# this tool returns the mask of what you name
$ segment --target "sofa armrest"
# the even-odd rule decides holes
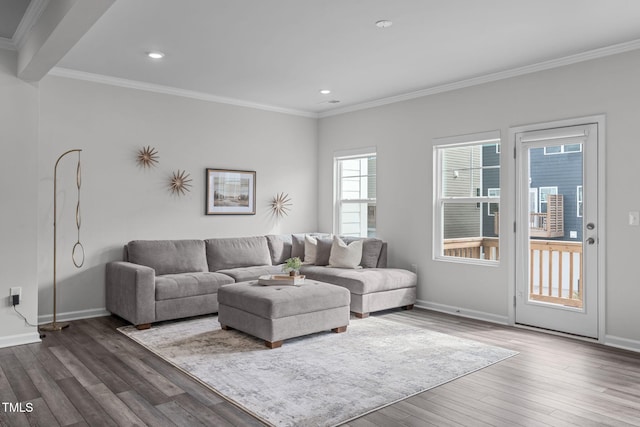
[[[106,263],[106,307],[108,311],[121,317],[136,325],[142,325],[149,324],[155,321],[155,270],[149,267],[131,263],[118,261]]]

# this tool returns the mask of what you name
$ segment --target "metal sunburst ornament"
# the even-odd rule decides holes
[[[158,157],[159,159],[158,153],[155,148],[151,147],[150,145],[139,150],[137,156],[137,162],[140,166],[144,168],[156,166],[158,163]]]
[[[280,217],[287,215],[289,210],[292,205],[291,200],[288,194],[279,193],[272,199],[271,204],[271,208],[274,215]]]
[[[189,174],[185,171],[179,171],[174,172],[170,181],[170,189],[172,193],[179,195],[184,195],[190,191],[191,184],[190,183],[192,180]]]

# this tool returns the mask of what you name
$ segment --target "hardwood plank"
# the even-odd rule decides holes
[[[31,401],[32,407],[33,408],[32,412],[28,412],[25,414],[28,421],[29,425],[34,426],[39,426],[56,427],[60,425],[46,403],[43,398],[38,398]]]
[[[80,413],[88,424],[92,426],[117,426],[117,424],[92,396],[88,394],[82,383],[76,378],[68,378],[56,381],[63,392],[74,404],[76,408]]]
[[[77,358],[66,348],[57,347],[53,347],[49,349],[55,357],[60,361],[80,384],[85,387],[100,383],[100,380]]]
[[[159,410],[148,402],[139,394],[132,390],[120,393],[118,396],[130,409],[148,425],[153,426],[172,426],[175,424],[169,419]]]
[[[145,425],[143,421],[126,405],[103,384],[98,384],[87,387],[87,389],[90,394],[114,420],[119,425]]]
[[[34,365],[25,370],[33,383],[41,393],[44,400],[55,417],[61,425],[67,425],[82,421],[83,418],[69,399],[62,391],[56,382],[48,375],[47,371],[38,365]]]
[[[176,401],[172,401],[157,406],[158,410],[160,411],[169,419],[176,425],[182,427],[207,427],[202,423],[193,415],[180,406]]]
[[[176,396],[175,401],[206,425],[220,427],[233,427],[234,425],[228,421],[222,416],[215,412],[215,410],[203,404],[198,400],[187,394]]]
[[[33,383],[31,379],[11,349],[5,349],[8,350],[0,354],[0,367],[4,371],[4,375],[14,394],[17,401],[22,401],[27,402],[42,396],[40,392]]]

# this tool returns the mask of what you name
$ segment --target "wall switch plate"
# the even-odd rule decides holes
[[[630,211],[629,214],[629,225],[634,226],[639,226],[640,224],[640,212],[636,211]]]

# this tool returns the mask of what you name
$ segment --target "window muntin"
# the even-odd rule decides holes
[[[500,135],[498,131],[481,134],[438,139],[434,147],[435,174],[434,227],[434,258],[466,262],[494,263],[499,259],[498,216],[500,200],[500,157],[495,145],[500,143]]]
[[[341,235],[363,237],[374,237],[376,233],[376,154],[372,152],[367,152],[360,155],[337,156],[334,158],[336,174],[336,215],[334,227],[334,232]]]

